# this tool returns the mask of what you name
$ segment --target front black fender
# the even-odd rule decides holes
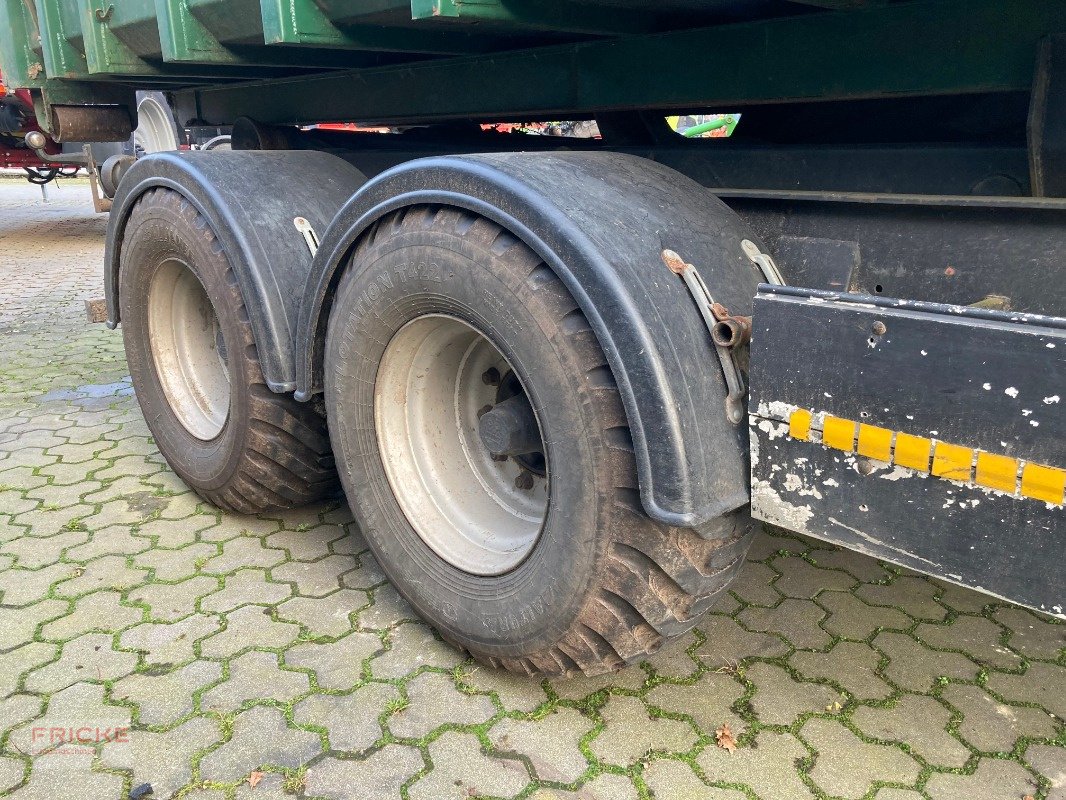
[[[283,392],[295,389],[295,331],[302,293],[312,261],[307,242],[293,224],[294,217],[302,216],[321,234],[339,210],[366,180],[362,173],[336,156],[315,151],[162,152],[139,159],[121,179],[109,218],[105,251],[105,288],[109,328],[119,325],[119,270],[122,242],[127,220],[138,198],[150,189],[162,187],[178,192],[205,217],[225,252],[236,277],[249,316],[265,378],[273,391]]]
[[[703,187],[667,167],[629,155],[566,152],[486,154],[422,159],[405,163],[368,182],[339,213],[323,237],[304,291],[297,333],[297,397],[304,400],[322,389],[323,346],[331,296],[355,243],[374,221],[401,206],[439,204],[464,208],[493,220],[525,242],[559,275],[591,323],[620,387],[633,438],[643,507],[652,518],[666,524],[692,528],[749,502],[748,433],[725,418],[725,380],[699,311],[681,279],[666,268],[660,254],[668,247],[698,267],[712,294],[735,314],[749,314],[760,275],[740,247],[744,239],[758,240],[737,215]]]

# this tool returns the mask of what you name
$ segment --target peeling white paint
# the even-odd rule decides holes
[[[1019,395],[1019,391],[1014,387],[1009,387],[1004,390],[1005,394],[1013,398],[1017,398]]]
[[[1053,395],[1048,397],[1043,398],[1042,402],[1048,405],[1055,404],[1060,402],[1060,395]]]
[[[987,382],[985,382],[982,386],[983,389],[987,391],[991,390],[991,384]]]

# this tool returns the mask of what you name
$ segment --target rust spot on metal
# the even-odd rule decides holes
[[[674,251],[669,249],[662,250],[661,256],[664,263],[671,271],[678,275],[683,275],[686,270],[691,266],[684,261],[679,254]]]
[[[716,323],[711,330],[711,336],[716,345],[730,349],[739,347],[751,341],[752,321],[751,316],[732,315],[726,307],[720,303],[714,302],[709,306]]]

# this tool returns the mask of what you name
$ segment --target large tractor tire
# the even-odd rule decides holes
[[[266,384],[242,296],[226,255],[206,220],[177,192],[157,187],[143,194],[131,212],[123,237],[120,267],[120,306],[125,349],[136,395],[158,448],[178,475],[205,499],[224,509],[247,513],[300,505],[336,493],[336,475],[324,417],[310,404],[297,403],[291,396],[273,393]]]
[[[636,662],[691,627],[740,570],[750,539],[751,522],[745,510],[730,513],[696,530],[669,527],[649,520],[641,508],[630,429],[615,380],[589,323],[555,273],[513,235],[487,219],[452,207],[422,206],[394,211],[363,236],[339,284],[329,321],[325,357],[325,389],[329,423],[345,491],[368,542],[394,585],[446,638],[486,664],[530,675],[600,674]]]

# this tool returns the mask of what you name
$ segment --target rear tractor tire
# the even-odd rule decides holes
[[[449,207],[420,206],[393,211],[364,235],[340,281],[328,325],[325,359],[325,391],[330,429],[348,499],[373,552],[400,593],[449,640],[486,664],[530,675],[601,674],[638,661],[692,627],[740,570],[750,540],[751,522],[745,509],[723,516],[696,530],[669,527],[648,519],[641,506],[632,441],[619,391],[600,345],[584,314],[554,272],[509,232],[485,218]]]
[[[158,448],[176,473],[206,500],[224,509],[249,513],[304,504],[337,493],[336,473],[323,414],[310,404],[297,403],[292,396],[273,393],[265,382],[244,302],[225,253],[205,219],[182,195],[170,189],[156,188],[144,193],[132,210],[123,236],[120,267],[120,309],[125,348],[135,392]]]

